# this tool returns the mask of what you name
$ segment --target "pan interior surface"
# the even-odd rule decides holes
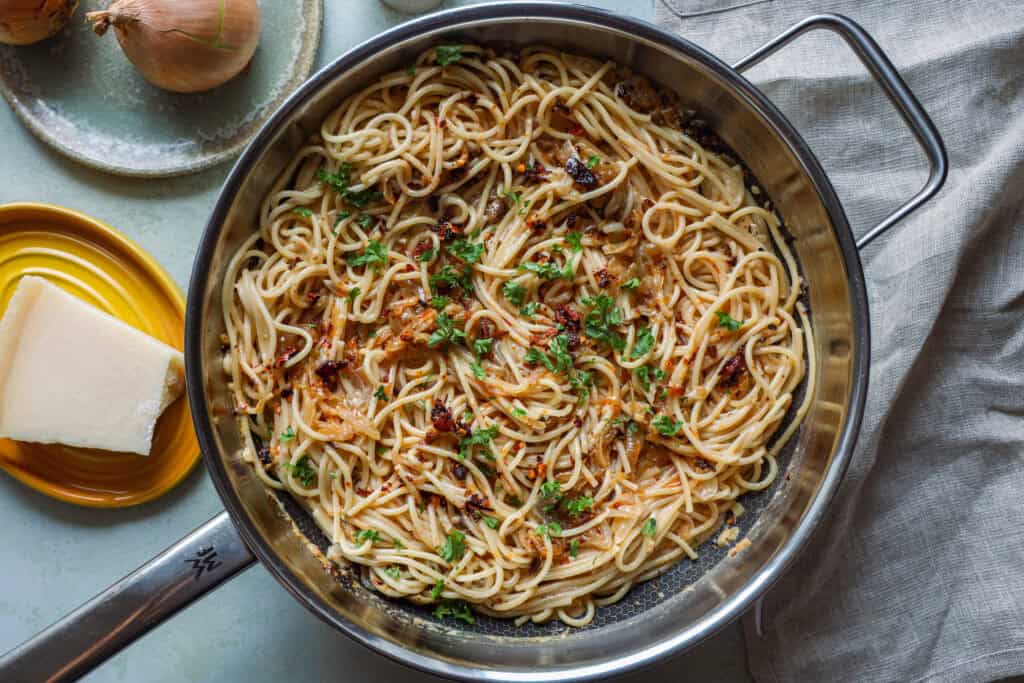
[[[818,521],[844,470],[858,425],[866,382],[867,322],[863,278],[848,226],[831,187],[810,152],[780,114],[748,83],[706,52],[647,24],[584,8],[536,3],[504,3],[445,12],[406,24],[354,49],[311,79],[261,131],[229,176],[200,247],[189,296],[188,363],[190,397],[197,429],[214,482],[249,545],[286,588],[323,619],[387,656],[433,673],[477,680],[550,680],[590,678],[624,671],[699,642],[742,612],[777,577]],[[600,609],[592,625],[578,630],[556,622],[515,627],[512,621],[478,618],[474,627],[442,625],[421,608],[387,599],[364,587],[343,569],[328,573],[316,548],[327,542],[309,516],[286,495],[272,496],[238,455],[240,440],[221,364],[221,286],[228,259],[257,226],[259,205],[297,148],[319,130],[321,120],[346,97],[387,71],[404,68],[429,46],[459,41],[483,43],[499,48],[544,44],[583,54],[611,59],[676,92],[685,106],[697,110],[752,171],[786,223],[805,278],[814,334],[813,393],[805,422],[780,456],[780,475],[768,490],[739,499],[747,511],[738,521],[741,536],[751,544],[733,557],[710,541],[699,548],[699,561],[682,561],[660,577],[634,587],[621,602]]]

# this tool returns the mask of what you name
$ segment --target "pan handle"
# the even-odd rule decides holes
[[[27,641],[0,657],[0,679],[8,681],[67,681],[79,678],[171,616],[254,563],[255,558],[245,545],[226,512],[222,512],[98,595]]]
[[[930,118],[891,62],[874,39],[858,24],[845,16],[833,14],[821,14],[804,19],[736,63],[733,68],[742,72],[759,63],[785,46],[804,33],[819,29],[829,30],[843,38],[876,80],[914,135],[928,158],[930,169],[929,177],[922,189],[878,224],[857,240],[856,245],[860,250],[930,199],[943,186],[948,170],[948,161],[944,143]]]

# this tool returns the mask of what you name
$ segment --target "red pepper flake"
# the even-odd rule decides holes
[[[583,127],[578,123],[574,123],[572,127],[570,128],[569,133],[574,136],[580,136],[584,135],[585,131]]]
[[[451,432],[455,431],[456,423],[450,410],[441,400],[435,400],[431,410],[431,419],[435,429],[440,432]]]
[[[331,360],[322,362],[316,369],[315,373],[323,382],[325,386],[332,392],[337,389],[337,375],[343,368],[347,366],[348,362],[344,360]]]

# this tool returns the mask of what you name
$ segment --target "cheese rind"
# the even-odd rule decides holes
[[[0,322],[0,437],[149,455],[156,421],[167,406],[181,395],[185,387],[183,356],[179,351],[100,311],[40,277],[23,276]]]

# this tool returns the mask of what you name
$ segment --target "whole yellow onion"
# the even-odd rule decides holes
[[[0,0],[0,43],[19,45],[25,45],[37,42],[55,34],[66,24],[77,8],[78,0]]]
[[[87,13],[86,19],[93,23],[93,31],[102,36],[112,25],[124,52],[145,78],[153,84],[166,90],[185,93],[205,91],[217,87],[234,77],[245,68],[252,58],[259,40],[259,11],[256,0],[115,0],[106,10]]]

